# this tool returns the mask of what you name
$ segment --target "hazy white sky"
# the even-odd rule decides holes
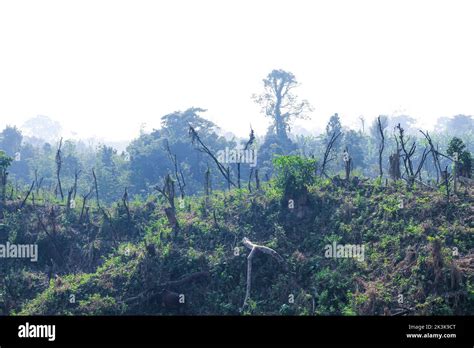
[[[147,123],[147,129],[158,128],[161,115],[193,106],[207,108],[205,116],[224,128],[240,135],[247,135],[250,122],[260,135],[265,132],[268,122],[250,98],[251,94],[261,91],[263,78],[275,67],[293,72],[301,84],[298,94],[310,101],[315,108],[310,121],[304,123],[309,129],[323,128],[330,115],[338,111],[344,124],[357,126],[360,114],[370,119],[379,114],[407,113],[427,127],[437,118],[461,113],[474,115],[474,32],[474,1],[398,0],[394,1],[334,0],[171,0],[167,1],[119,0],[42,1],[0,0],[0,128],[7,123],[21,125],[27,119],[40,114],[60,121],[66,129],[74,129],[82,136],[97,136],[115,140],[137,137],[141,123]]]

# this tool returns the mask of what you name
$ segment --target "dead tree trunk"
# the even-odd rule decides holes
[[[205,173],[205,192],[206,196],[210,196],[209,195],[212,191],[211,183],[210,168],[208,167]]]
[[[88,198],[92,193],[93,189],[91,188],[89,192],[86,194],[82,195],[83,200],[82,202],[81,215],[80,213],[79,223],[81,223],[83,219],[84,211],[86,204],[86,202]]]
[[[381,139],[380,138],[379,151],[379,176],[381,180],[383,178],[383,174],[382,157],[384,149],[385,143],[384,131],[383,130],[380,118],[380,116],[379,115],[377,120],[378,124],[378,127]]]
[[[458,164],[459,156],[458,152],[455,152],[453,158],[454,156],[453,169],[453,182],[454,194],[457,194],[457,186],[458,168]]]
[[[241,189],[241,162],[240,164],[241,159],[241,155],[239,153],[239,159],[237,165],[237,185],[238,189]]]
[[[181,199],[184,199],[185,195],[185,193],[184,189],[186,185],[186,184],[183,173],[181,167],[178,163],[176,154],[173,154],[169,146],[168,140],[165,140],[165,147],[167,151],[169,157],[173,165],[174,171],[175,180],[177,181],[179,190],[180,190]]]
[[[352,163],[352,159],[350,155],[349,156],[348,148],[346,147],[343,153],[343,157],[345,169],[345,180],[348,182],[350,178],[350,175]]]
[[[258,251],[268,254],[275,258],[279,263],[284,263],[284,259],[274,250],[265,246],[258,245],[253,243],[247,238],[243,238],[242,242],[244,246],[251,250],[247,258],[247,280],[246,293],[242,309],[247,305],[250,298],[251,284],[252,260],[255,255]]]
[[[437,180],[437,184],[439,184],[441,169],[438,152],[435,148],[431,138],[427,130],[424,134],[424,132],[420,130],[420,131],[426,139],[428,142],[432,154],[433,160],[435,167]]]
[[[334,132],[331,136],[331,137],[326,147],[325,152],[323,157],[323,161],[321,169],[321,175],[323,175],[327,177],[326,171],[326,167],[328,163],[334,159],[333,157],[330,157],[331,151],[337,139],[337,138],[343,133],[339,132],[338,133]]]
[[[420,161],[417,168],[415,170],[413,165],[412,156],[414,155],[416,148],[416,143],[414,140],[409,150],[407,148],[406,140],[404,137],[404,129],[398,124],[397,128],[399,131],[399,137],[401,148],[403,152],[402,158],[403,158],[407,183],[409,188],[412,188],[415,182],[416,177],[419,175],[426,159],[426,158],[431,151],[426,148],[424,150]]]
[[[393,181],[396,181],[401,179],[400,163],[400,152],[401,150],[399,146],[399,142],[397,137],[395,134],[396,148],[396,152],[390,155],[389,158],[389,174]]]
[[[449,206],[450,195],[449,184],[449,180],[448,165],[447,167],[446,165],[445,170],[441,171],[441,177],[445,186],[446,193],[447,203]]]
[[[66,205],[66,210],[68,214],[70,210],[71,208],[71,201],[73,201],[72,197],[73,196],[74,188],[75,187],[70,187],[72,188],[68,191],[68,195]]]
[[[163,188],[156,186],[155,185],[155,189],[163,195],[168,202],[170,206],[164,209],[169,223],[174,231],[174,237],[178,237],[179,227],[178,221],[176,217],[176,212],[174,200],[175,198],[175,191],[174,182],[172,178],[167,173],[165,180]]]
[[[241,167],[242,155],[239,150],[238,156],[237,169],[237,185],[240,190],[241,187]],[[251,133],[250,131],[249,139],[246,144],[244,148],[244,151],[247,151],[254,142],[255,138],[253,129],[251,127]],[[249,178],[249,182],[250,184],[250,179]],[[249,191],[250,189],[250,185],[249,186]]]
[[[128,194],[127,189],[125,186],[124,195],[122,197],[122,201],[124,206],[126,210],[128,221],[129,223],[131,220],[131,216],[128,201]]]
[[[74,178],[73,195],[73,199],[77,198],[76,197],[77,192],[78,176],[80,175],[81,171],[81,170],[76,169],[75,171]]]
[[[99,197],[99,193],[97,179],[94,168],[93,167],[92,172],[94,181],[94,185],[96,196],[96,200],[98,207],[99,211],[101,209],[100,204]]]
[[[230,179],[228,180],[227,181],[227,186],[229,192],[231,188],[230,173],[230,166],[227,166],[226,170],[227,176]],[[235,187],[235,184],[234,185]]]
[[[250,193],[252,192],[252,188],[250,187],[252,187],[251,183],[254,170],[252,167],[251,170],[249,174],[248,185],[248,189]]]
[[[56,161],[56,174],[58,185],[59,192],[61,196],[61,200],[64,200],[64,197],[62,189],[60,177],[60,173],[62,165],[61,151],[62,143],[62,138],[61,138],[57,149],[55,161]]]
[[[396,181],[400,179],[401,178],[400,165],[400,155],[398,151],[389,156],[389,174],[392,179],[392,180]]]

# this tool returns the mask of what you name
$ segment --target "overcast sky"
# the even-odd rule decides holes
[[[66,130],[74,129],[81,136],[96,136],[113,140],[129,139],[138,135],[141,123],[146,123],[147,129],[158,128],[161,115],[193,106],[209,109],[205,116],[223,128],[239,135],[247,135],[250,122],[261,136],[269,123],[249,96],[262,90],[262,80],[272,69],[279,68],[293,72],[301,84],[297,93],[314,105],[312,120],[303,124],[310,129],[323,129],[330,115],[338,111],[344,125],[358,126],[358,117],[363,114],[368,120],[379,114],[408,114],[416,118],[422,126],[431,126],[438,117],[459,114],[474,114],[474,1],[398,0],[394,1],[238,0],[174,0],[164,1],[116,0],[44,1],[0,0],[0,128],[7,124],[22,125],[25,120],[38,115],[46,115],[61,122]]]

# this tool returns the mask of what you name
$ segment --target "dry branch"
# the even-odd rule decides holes
[[[228,185],[228,189],[230,190],[231,185],[235,187],[236,187],[236,185],[230,178],[230,170],[227,166],[227,168],[221,163],[219,161],[214,155],[208,147],[203,143],[195,129],[190,125],[189,126],[189,132],[193,144],[197,143],[198,145],[198,150],[205,153],[209,155],[216,164],[219,170],[226,180]]]
[[[22,209],[27,200],[33,189],[35,184],[35,181],[33,181],[25,197],[21,203],[20,205],[20,209]]]
[[[334,159],[329,157],[330,154],[333,146],[337,139],[337,138],[343,133],[339,132],[338,133],[334,132],[331,136],[331,137],[326,147],[325,152],[323,157],[323,161],[321,169],[321,175],[327,176],[325,172],[327,164]]]
[[[260,245],[255,244],[245,237],[242,241],[243,245],[251,250],[247,258],[247,280],[246,293],[242,309],[247,305],[250,298],[251,284],[252,260],[255,255],[258,251],[268,254],[275,258],[279,263],[284,263],[284,259],[274,250],[268,247]]]

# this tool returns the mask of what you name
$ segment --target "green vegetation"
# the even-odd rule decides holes
[[[363,117],[361,130],[346,129],[337,113],[331,117],[323,135],[291,135],[291,120],[305,118],[312,107],[306,100],[300,100],[294,91],[298,84],[293,73],[274,69],[263,81],[263,93],[254,97],[271,124],[266,135],[260,138],[252,128],[247,139],[238,139],[201,116],[206,110],[195,107],[162,116],[160,129],[142,133],[119,151],[107,144],[88,145],[81,141],[58,138],[60,125],[46,117],[38,117],[25,124],[43,138],[24,137],[19,128],[8,126],[0,133],[0,315],[115,315],[132,314],[165,315],[179,314],[200,315],[449,315],[474,313],[474,181],[472,177],[473,117],[462,115],[442,120],[433,134],[412,128],[416,120],[406,115],[377,117],[366,132]],[[37,256],[18,258],[13,246],[37,247]]]
[[[138,200],[130,204],[130,220],[122,204],[118,203],[102,210],[93,205],[87,220],[79,223],[80,205],[66,214],[65,208],[60,208],[51,219],[52,211],[31,204],[20,210],[9,204],[2,227],[12,243],[39,243],[40,259],[33,266],[26,260],[2,260],[3,289],[0,301],[3,314],[55,314],[78,315],[121,314],[214,314],[339,315],[395,314],[403,310],[411,314],[468,314],[474,311],[472,253],[474,242],[472,213],[473,199],[472,191],[463,199],[467,204],[453,206],[449,216],[445,215],[447,204],[442,193],[417,190],[409,194],[415,196],[401,209],[397,205],[400,196],[406,198],[404,190],[392,185],[381,187],[368,183],[352,184],[342,188],[318,180],[311,172],[315,161],[282,156],[275,161],[279,176],[260,190],[251,192],[245,189],[186,199],[186,206],[177,212],[181,233],[174,239],[159,197],[151,195],[146,202]],[[241,312],[246,284],[246,257],[249,251],[240,243],[243,237],[276,250],[286,260],[283,266],[264,253],[255,258],[251,300]],[[333,241],[344,244],[361,244],[365,246],[365,260],[325,258],[324,246]],[[295,197],[295,202],[304,202],[290,209],[282,203],[286,185],[304,186]],[[184,295],[184,304],[169,303],[168,294]],[[48,232],[38,230],[39,219],[49,221]],[[195,279],[179,284],[179,279],[198,273]],[[419,208],[427,199],[431,202],[429,207]],[[308,199],[301,201],[299,195],[307,195]],[[399,303],[399,295],[403,295],[403,303]]]

